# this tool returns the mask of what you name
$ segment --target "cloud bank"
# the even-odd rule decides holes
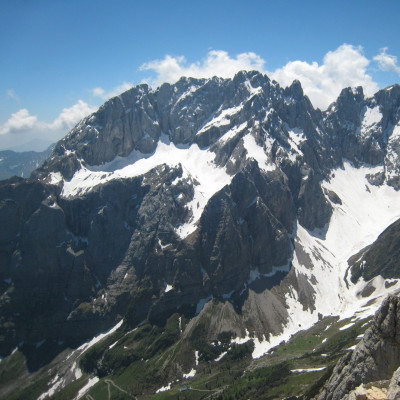
[[[153,86],[157,86],[165,82],[173,83],[183,76],[198,78],[207,78],[215,76],[226,78],[232,78],[239,70],[255,70],[264,71],[265,61],[259,56],[252,52],[242,53],[233,58],[225,51],[218,51],[214,50],[209,52],[204,60],[186,66],[186,60],[184,56],[174,57],[167,55],[161,60],[156,60],[143,64],[140,68],[141,71],[148,70],[154,71],[157,75],[156,78],[149,81]]]
[[[265,68],[266,61],[258,55],[251,52],[239,54],[233,57],[224,51],[210,51],[202,61],[188,64],[184,56],[176,56],[166,55],[162,60],[156,60],[143,64],[139,69],[152,72],[156,76],[147,80],[152,86],[158,86],[165,82],[173,83],[183,76],[189,76],[199,78],[208,78],[214,76],[219,76],[225,78],[232,78],[239,70],[257,70],[268,75],[272,79],[278,81],[281,86],[285,87],[289,85],[296,79],[301,82],[305,93],[316,107],[326,109],[338,96],[341,90],[345,87],[363,86],[366,95],[372,95],[379,89],[377,84],[367,70],[371,61],[364,56],[362,47],[344,44],[333,51],[329,51],[324,57],[321,65],[314,61],[310,63],[298,60],[289,62],[283,67],[270,71]],[[386,47],[374,59],[382,70],[391,70],[399,73],[400,69],[397,65],[397,58],[386,53]]]
[[[379,89],[377,84],[367,72],[367,68],[371,62],[363,54],[362,48],[346,44],[342,44],[337,50],[328,52],[324,57],[321,66],[316,62],[309,63],[302,61],[295,61],[287,63],[285,66],[269,73],[270,76],[285,87],[291,84],[294,79],[298,79],[301,83],[305,93],[316,107],[326,109],[338,96],[343,88],[350,87],[362,86],[366,95],[372,95]]]
[[[78,100],[76,104],[69,108],[64,108],[58,116],[51,122],[40,121],[35,115],[31,115],[27,109],[23,108],[12,114],[8,120],[0,127],[0,146],[3,148],[18,145],[29,142],[38,137],[44,142],[50,144],[60,139],[83,118],[97,109],[97,107],[92,107],[82,100]],[[40,144],[36,150],[39,150],[43,145]]]

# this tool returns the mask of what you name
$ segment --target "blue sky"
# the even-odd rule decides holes
[[[334,100],[342,87],[362,84],[368,93],[400,81],[400,22],[400,1],[396,0],[298,1],[221,1],[140,1],[64,0],[1,0],[0,8],[0,149],[11,147],[39,149],[63,136],[81,118],[103,103],[108,97],[145,80],[154,86],[166,81],[174,81],[182,74],[199,76],[224,75],[228,77],[240,69],[260,69],[284,86],[299,78],[306,93],[317,107],[324,108]],[[25,144],[34,140],[37,144]]]

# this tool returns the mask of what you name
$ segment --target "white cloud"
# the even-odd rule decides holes
[[[48,125],[50,129],[58,129],[56,130],[64,129],[69,130],[73,128],[76,124],[78,122],[83,118],[92,112],[96,111],[97,107],[93,107],[88,105],[87,103],[82,100],[78,100],[78,102],[69,108],[64,108],[58,117],[52,123]]]
[[[382,71],[391,71],[396,73],[400,76],[400,66],[397,65],[397,57],[393,55],[387,54],[388,47],[383,47],[385,48],[380,49],[380,53],[372,59],[377,62],[379,67]]]
[[[97,107],[92,107],[82,100],[78,100],[78,102],[69,108],[64,108],[60,114],[51,122],[46,122],[38,120],[37,116],[31,115],[27,109],[22,109],[12,114],[8,120],[2,125],[0,125],[0,148],[10,147],[14,147],[30,141],[37,138],[47,142],[55,142],[65,135],[83,118],[92,112],[96,111]]]
[[[341,90],[346,87],[363,86],[365,93],[370,96],[378,90],[378,85],[367,72],[370,61],[364,56],[362,47],[343,44],[334,51],[330,51],[325,55],[321,64],[314,62],[310,63],[298,60],[289,62],[284,66],[273,71],[267,71],[264,67],[266,62],[254,52],[242,53],[232,58],[226,51],[210,51],[202,61],[188,64],[184,56],[173,57],[167,54],[163,59],[151,61],[142,65],[140,69],[154,72],[156,77],[148,80],[152,86],[157,86],[165,82],[173,83],[183,76],[187,76],[199,78],[209,78],[213,76],[219,76],[225,78],[232,78],[239,70],[257,70],[276,80],[284,87],[289,86],[296,78],[300,81],[305,93],[316,107],[323,109],[327,108],[330,103],[335,101]]]
[[[362,48],[346,44],[343,44],[334,51],[330,51],[324,57],[323,62],[320,66],[317,62],[308,63],[303,61],[293,61],[288,63],[283,67],[270,73],[271,78],[275,79],[283,86],[289,86],[294,79],[298,79],[301,83],[305,93],[310,99],[314,105],[322,109],[327,108],[330,103],[335,101],[341,90],[346,87],[362,86],[366,95],[373,95],[378,89],[378,85],[367,72],[367,68],[370,62],[363,54]]]
[[[105,90],[101,87],[97,87],[92,89],[92,93],[94,96],[103,98],[103,97],[105,94]]]
[[[7,97],[8,97],[14,100],[19,101],[20,101],[19,97],[16,94],[14,90],[15,89],[8,89],[6,92]]]
[[[101,87],[96,87],[91,90],[92,94],[97,97],[102,98],[100,99],[106,100],[110,98],[118,95],[133,87],[133,84],[128,82],[123,82],[122,84],[115,87],[109,91],[107,92]]]
[[[19,132],[28,130],[33,128],[38,122],[36,116],[30,116],[28,109],[20,109],[20,110],[12,114],[10,118],[0,127],[0,134],[4,134],[12,132]]]
[[[208,52],[205,59],[200,62],[196,62],[188,65],[184,56],[175,57],[167,55],[161,60],[156,60],[143,64],[139,70],[153,70],[157,75],[155,79],[149,79],[151,86],[157,86],[165,82],[174,83],[182,76],[198,78],[207,78],[215,76],[226,78],[232,78],[238,72],[242,70],[256,70],[263,71],[265,61],[259,56],[252,52],[238,54],[236,57],[231,57],[226,51],[215,50]]]

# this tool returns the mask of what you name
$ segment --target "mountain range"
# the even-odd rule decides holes
[[[322,326],[340,334],[345,322],[361,333],[388,294],[397,294],[400,288],[398,258],[400,203],[400,85],[393,85],[366,98],[361,87],[343,89],[337,100],[324,111],[314,108],[297,81],[285,89],[260,72],[240,72],[232,79],[205,79],[183,78],[173,85],[165,83],[155,90],[141,84],[111,99],[83,120],[56,144],[49,158],[26,179],[14,177],[0,183],[0,264],[0,356],[0,398],[100,398],[114,389],[114,398],[168,398],[175,395],[173,382],[191,398],[200,398],[181,380],[194,379],[201,373],[214,380],[213,367],[220,372],[231,365],[257,379],[259,371],[287,380],[287,363],[268,367],[274,347],[278,353],[303,333]],[[218,384],[200,386],[204,396],[213,392],[215,398],[229,398],[234,383],[217,379]],[[1,369],[19,355],[25,383]],[[263,393],[252,394],[253,398],[275,398],[273,386]],[[333,351],[325,361],[332,365],[342,353]],[[297,397],[312,389],[298,386]],[[310,372],[322,376],[327,366]],[[242,398],[248,398],[250,392],[240,388]]]
[[[48,158],[52,151],[53,145],[44,151],[40,152],[32,151],[28,151],[18,152],[10,150],[0,150],[0,180],[8,179],[13,176],[17,176],[22,177],[29,178],[30,174],[37,168]]]

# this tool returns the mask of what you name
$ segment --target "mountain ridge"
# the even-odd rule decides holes
[[[232,79],[201,79],[183,78],[173,85],[165,84],[154,91],[142,84],[108,101],[96,112],[84,119],[57,145],[43,166],[34,172],[31,179],[3,181],[0,187],[0,219],[13,229],[3,232],[0,242],[2,259],[0,308],[2,312],[0,350],[5,356],[23,341],[33,369],[42,363],[43,351],[53,356],[69,347],[77,345],[123,320],[126,329],[134,329],[144,320],[161,327],[178,312],[181,318],[201,321],[210,301],[217,309],[225,303],[231,308],[225,313],[236,321],[235,336],[253,340],[252,357],[260,357],[299,330],[310,327],[324,317],[338,315],[342,318],[372,315],[386,294],[400,290],[399,276],[388,288],[378,270],[369,282],[346,280],[349,258],[373,242],[384,229],[400,217],[398,176],[400,143],[400,85],[395,85],[365,99],[361,88],[343,90],[337,100],[324,112],[314,108],[297,81],[285,89],[258,72],[240,72]],[[207,341],[217,340],[229,324],[222,316],[220,325],[213,323]],[[38,346],[38,355],[32,349],[45,338],[47,347]],[[365,295],[360,295],[366,286],[375,288]]]

